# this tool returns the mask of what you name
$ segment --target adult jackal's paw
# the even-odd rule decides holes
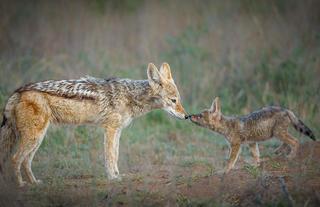
[[[20,187],[23,187],[27,185],[28,183],[26,181],[22,181],[18,183],[19,188]]]
[[[110,165],[106,164],[106,170],[107,176],[109,180],[121,180],[121,175],[120,177],[119,171],[116,166],[112,165]]]
[[[34,183],[38,185],[43,183],[43,181],[39,179],[37,179],[37,181],[36,179]]]
[[[119,175],[113,177],[109,180],[116,181],[122,181],[122,177]]]
[[[121,181],[122,179],[121,175],[119,174],[116,175],[115,173],[112,174],[108,173],[108,179],[114,181]]]

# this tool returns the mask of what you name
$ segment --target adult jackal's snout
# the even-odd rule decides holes
[[[162,108],[163,109],[173,116],[180,119],[186,119],[187,115],[181,103],[181,100],[180,95],[172,77],[170,67],[168,63],[163,63],[159,71],[154,64],[150,63],[148,67],[148,77],[149,83],[152,88],[160,97],[161,104]]]

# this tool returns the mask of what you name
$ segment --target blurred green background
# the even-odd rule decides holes
[[[118,0],[32,1],[0,1],[0,109],[4,107],[6,100],[15,89],[26,83],[48,79],[61,79],[76,78],[87,75],[104,78],[111,77],[121,77],[135,79],[146,79],[146,70],[148,62],[154,62],[158,67],[163,62],[168,62],[183,100],[183,104],[187,112],[194,113],[210,106],[214,96],[221,96],[222,110],[226,115],[247,113],[266,105],[276,104],[292,109],[315,133],[317,138],[320,134],[319,126],[320,78],[320,1],[313,0],[246,0],[204,1],[186,0],[175,1],[163,0]],[[155,111],[134,121],[122,134],[120,149],[120,171],[125,172],[134,170],[141,161],[145,165],[165,162],[178,157],[178,162],[186,164],[186,157],[193,159],[217,156],[225,157],[226,143],[222,137],[184,121],[174,119],[162,111]],[[103,138],[102,131],[93,127],[65,127],[51,127],[35,159],[34,168],[39,177],[92,173],[98,175],[104,176],[102,148]],[[264,145],[273,147],[278,142],[272,141]],[[52,170],[50,175],[43,173],[42,169]],[[309,139],[296,134],[302,142]],[[145,161],[146,154],[149,159]]]

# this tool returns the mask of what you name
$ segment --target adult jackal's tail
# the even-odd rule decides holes
[[[0,130],[0,174],[4,175],[4,173],[7,173],[8,161],[16,144],[17,138],[16,128],[15,124],[14,109],[15,106],[19,100],[20,97],[19,94],[15,93],[9,99],[5,107],[3,118]]]
[[[314,135],[310,128],[305,125],[301,120],[297,118],[293,112],[289,110],[287,110],[288,115],[292,123],[292,124],[296,130],[311,138],[311,139],[315,141],[316,140]]]
[[[17,200],[20,199],[20,194],[15,183],[15,178],[12,169],[11,162],[10,158],[15,147],[17,139],[16,132],[14,113],[14,108],[19,100],[20,95],[16,93],[11,96],[8,101],[5,107],[2,123],[0,129],[0,189],[0,206],[19,206],[22,204]]]
[[[0,174],[1,174],[5,173],[6,169],[5,169],[8,163],[7,162],[9,158],[14,147],[15,141],[16,140],[15,131],[14,132],[15,127],[12,122],[11,124],[8,119],[4,116],[0,131]]]

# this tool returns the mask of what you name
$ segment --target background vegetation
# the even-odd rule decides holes
[[[222,109],[225,114],[244,114],[266,105],[275,104],[290,108],[319,136],[320,70],[320,1],[279,0],[199,1],[186,0],[174,1],[165,0],[157,1],[131,0],[34,1],[1,1],[0,9],[0,109],[4,107],[6,100],[15,89],[26,83],[48,79],[63,79],[80,77],[88,74],[103,78],[114,76],[145,80],[147,63],[152,62],[159,66],[163,62],[169,63],[181,94],[186,112],[195,113],[209,106],[216,95],[221,97]],[[157,165],[165,165],[172,162],[176,165],[189,166],[194,162],[204,162],[214,169],[222,168],[227,149],[224,139],[220,136],[195,126],[186,121],[175,120],[162,111],[155,111],[134,121],[122,134],[120,148],[120,172],[125,173],[149,172]],[[50,181],[59,186],[63,179],[78,176],[91,175],[98,179],[106,179],[103,166],[102,131],[96,128],[83,126],[73,127],[69,126],[59,127],[52,126],[35,158],[33,167],[36,175],[46,182]],[[267,155],[278,142],[273,141],[263,144],[262,153]],[[88,190],[93,196],[101,196],[93,190]],[[302,142],[309,139],[296,134]],[[243,155],[249,154],[245,149]]]

